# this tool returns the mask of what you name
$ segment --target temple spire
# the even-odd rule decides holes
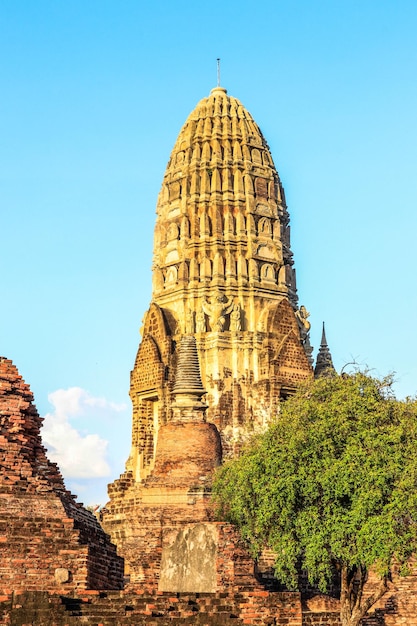
[[[320,347],[318,352],[314,374],[316,378],[324,374],[328,375],[335,373],[335,369],[333,365],[331,353],[327,343],[326,335],[325,330],[325,323],[323,322],[322,334]]]
[[[202,405],[201,398],[206,393],[201,378],[200,367],[195,337],[192,335],[183,335],[178,346],[178,353],[176,369],[175,382],[172,393],[177,404],[196,404],[200,409]]]

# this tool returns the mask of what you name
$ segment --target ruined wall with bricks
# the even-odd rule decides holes
[[[171,423],[161,433],[161,458],[143,486],[140,519],[131,516],[132,525],[137,524],[135,542],[131,549],[136,554],[135,574],[121,591],[105,591],[122,586],[121,563],[93,516],[79,505],[65,488],[58,468],[48,460],[40,438],[40,418],[32,401],[32,394],[11,362],[4,358],[0,360],[0,504],[0,623],[27,626],[68,626],[82,621],[88,625],[147,625],[190,624],[212,626],[243,624],[306,626],[340,626],[338,601],[334,598],[281,591],[267,591],[256,575],[254,563],[232,525],[212,521],[208,485],[200,474],[199,468],[209,474],[219,454],[219,438],[213,437],[213,426],[201,419],[188,422],[189,431],[184,434],[187,444],[196,425],[203,425],[201,434],[195,438],[197,448],[206,451],[202,466],[191,469],[189,447],[183,450]],[[408,577],[394,576],[388,592],[363,622],[363,626],[417,626],[417,571],[414,560]],[[196,574],[201,574],[202,591],[188,591],[187,586]],[[131,512],[139,512],[135,502],[136,494],[131,494]],[[170,591],[172,576],[177,590],[179,580],[183,586],[182,590]],[[118,504],[126,506],[130,503],[123,496]],[[180,421],[176,423],[181,430],[188,426]],[[203,413],[203,407],[197,407],[196,417]],[[126,532],[126,525],[121,523],[120,533]],[[115,519],[120,513],[115,506]],[[207,437],[202,434],[207,425]],[[177,441],[177,450],[171,443]]]
[[[31,593],[15,599],[13,610],[8,604],[0,602],[0,624],[18,626],[70,626],[82,623],[91,626],[157,626],[187,625],[192,626],[238,626],[249,625],[302,626],[301,605],[299,593],[286,593],[270,594],[264,591],[238,591],[233,593],[199,594],[175,594],[163,593],[153,596],[145,594],[127,594],[123,592],[83,592],[76,598],[61,597],[38,593]]]
[[[97,591],[91,590],[79,591],[74,597],[38,592],[27,592],[10,598],[0,597],[0,624],[18,626],[75,626],[81,622],[89,626],[115,626],[171,626],[175,624],[185,626],[241,626],[245,625],[268,626],[341,626],[338,608],[323,597],[319,597],[313,602],[306,602],[298,592],[269,592],[264,590],[236,589],[213,593],[180,593],[160,592],[151,595],[138,588],[136,591]],[[416,626],[416,614],[411,608],[401,614],[397,613],[395,596],[387,594],[385,609],[371,610],[371,615],[363,620],[360,626]]]
[[[42,421],[33,403],[32,393],[10,360],[0,357],[0,543],[1,551],[0,574],[0,592],[5,593],[34,590],[52,590],[66,593],[80,589],[119,589],[123,583],[123,562],[93,515],[76,502],[74,496],[66,490],[58,467],[49,461],[41,441],[40,430]]]
[[[370,616],[363,620],[363,626],[396,626],[400,624],[407,624],[407,626],[417,626],[417,561],[414,556],[409,563],[407,576],[400,576],[396,565],[392,569],[392,574],[388,591],[374,607],[370,610]],[[375,574],[371,572],[369,578],[368,588],[367,593],[372,592],[372,589],[378,585],[378,579]]]
[[[160,588],[161,568],[168,578],[167,570],[171,572],[169,581],[165,579],[170,591],[209,590],[213,592],[217,590],[216,547],[209,558],[208,545],[217,546],[217,539],[209,540],[213,535],[212,526],[207,526],[212,517],[210,501],[211,483],[214,470],[221,462],[221,441],[219,433],[215,425],[206,421],[205,416],[207,407],[200,399],[204,393],[199,372],[196,343],[194,337],[184,337],[179,350],[176,383],[173,389],[175,396],[170,403],[171,419],[159,427],[154,465],[148,476],[140,481],[134,479],[134,469],[109,486],[110,500],[103,512],[103,524],[125,559],[126,569],[131,585],[140,585],[152,593]],[[199,546],[199,555],[194,572],[190,575],[190,562],[177,567],[189,544]],[[202,583],[197,583],[205,552],[207,559],[206,575]],[[196,523],[198,527],[192,539],[186,532],[181,538],[178,534]],[[175,542],[180,542],[182,548],[172,557]],[[188,571],[188,582],[184,581],[184,571]],[[180,378],[185,370],[188,374]]]

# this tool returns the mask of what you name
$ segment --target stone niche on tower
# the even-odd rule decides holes
[[[110,500],[104,520],[105,527],[129,564],[135,540],[128,524],[148,487],[158,474],[161,485],[161,467],[156,460],[161,435],[175,420],[176,410],[173,396],[179,345],[183,336],[193,337],[197,350],[206,405],[204,423],[212,425],[219,434],[223,459],[235,455],[249,435],[265,427],[278,410],[279,402],[293,392],[301,381],[312,376],[308,313],[303,305],[299,309],[290,239],[289,219],[284,192],[268,146],[259,128],[248,111],[222,87],[216,87],[190,114],[179,134],[167,166],[158,200],[154,242],[152,301],[143,321],[142,336],[131,377],[130,394],[133,407],[132,445],[124,474],[109,487]],[[203,489],[199,482],[198,492],[205,502],[210,482],[208,478]],[[175,469],[166,462],[166,479]],[[210,518],[200,509],[198,520]],[[163,488],[166,503],[171,488]],[[169,458],[169,451],[165,441],[164,455]],[[192,431],[187,425],[189,438]]]

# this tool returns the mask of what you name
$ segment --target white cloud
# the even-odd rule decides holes
[[[98,434],[88,432],[88,426],[97,425],[97,419],[104,420],[125,409],[125,405],[109,402],[104,398],[95,397],[85,390],[79,387],[74,387],[67,389],[59,389],[49,394],[48,399],[54,408],[54,412],[46,414],[42,432],[42,439],[48,450],[48,455],[52,462],[56,462],[65,478],[98,478],[110,475],[110,468],[107,458],[108,441]],[[73,426],[72,419],[84,425],[82,430]]]

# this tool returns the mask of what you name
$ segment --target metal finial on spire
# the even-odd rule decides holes
[[[220,87],[220,58],[217,58],[217,87]]]

